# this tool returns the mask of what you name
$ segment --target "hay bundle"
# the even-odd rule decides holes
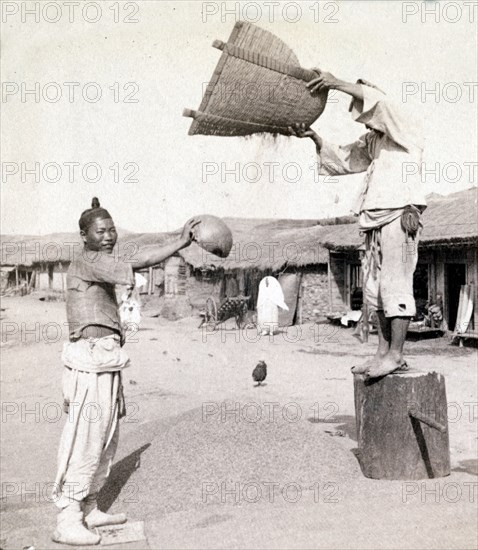
[[[194,118],[188,135],[198,134],[226,136],[243,136],[257,133],[288,134],[287,127],[297,122],[310,126],[323,112],[327,97],[327,91],[312,97],[305,84],[318,75],[314,71],[303,69],[293,51],[276,36],[250,23],[237,22],[227,43],[215,40],[213,46],[223,51],[222,55],[207,88],[198,111],[185,109],[183,115]]]

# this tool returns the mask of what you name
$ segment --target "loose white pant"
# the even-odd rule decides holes
[[[121,383],[121,372],[105,372],[100,374],[75,370],[65,367],[63,378],[63,394],[65,401],[69,403],[69,410],[61,438],[58,456],[58,471],[55,483],[54,495],[58,498],[57,505],[61,508],[66,507],[71,500],[80,501],[89,495],[95,494],[100,490],[108,475],[117,449],[119,434],[119,395]]]
[[[374,231],[379,232],[379,245],[380,251],[372,249],[378,242],[373,243],[370,234],[366,240],[366,249],[362,263],[364,282],[364,299],[372,310],[383,310],[385,317],[413,317],[416,312],[415,301],[413,291],[413,276],[418,260],[418,252],[419,234],[414,238],[407,236],[402,227],[400,217]]]

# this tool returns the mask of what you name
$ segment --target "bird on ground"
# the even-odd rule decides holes
[[[257,386],[261,385],[262,382],[266,379],[267,373],[267,366],[265,362],[263,361],[259,361],[259,362],[254,369],[252,375],[254,382],[257,382]]]

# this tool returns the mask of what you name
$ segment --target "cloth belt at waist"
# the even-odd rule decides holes
[[[81,338],[75,342],[68,342],[64,344],[62,356],[62,360],[64,365],[72,369],[81,371],[97,373],[106,372],[112,372],[121,370],[130,364],[129,358],[125,350],[121,347],[119,335],[115,334],[100,338]]]
[[[80,338],[86,339],[93,338],[101,338],[109,336],[116,335],[121,336],[118,332],[108,327],[100,325],[88,325],[83,329],[81,333]]]

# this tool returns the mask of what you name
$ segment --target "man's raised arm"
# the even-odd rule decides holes
[[[138,270],[156,265],[160,263],[180,250],[188,246],[194,239],[194,234],[193,229],[201,222],[192,218],[184,226],[180,236],[172,241],[161,245],[150,245],[139,250],[135,255],[132,265],[133,270]]]
[[[359,83],[353,84],[337,78],[329,72],[322,71],[319,69],[314,69],[318,74],[317,78],[313,79],[306,85],[310,90],[311,94],[320,93],[322,90],[335,89],[351,96],[356,100],[363,101],[364,97],[362,87]]]

